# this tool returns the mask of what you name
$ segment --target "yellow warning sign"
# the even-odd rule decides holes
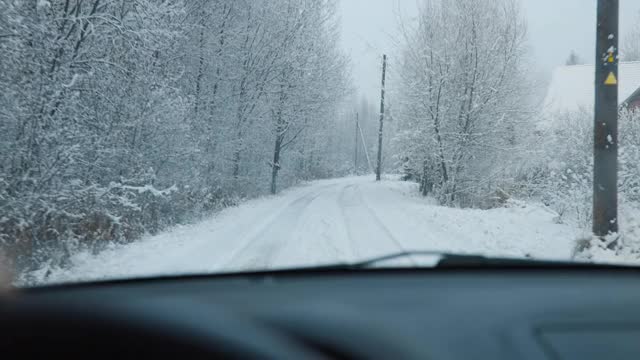
[[[612,72],[610,72],[606,79],[604,83],[606,85],[617,85],[617,79],[614,73]]]

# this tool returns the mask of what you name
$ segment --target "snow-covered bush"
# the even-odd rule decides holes
[[[619,137],[619,190],[622,195],[622,199],[629,202],[640,203],[640,110],[634,110],[632,111],[624,110],[620,112]]]
[[[552,122],[532,135],[527,141],[532,150],[521,159],[523,166],[518,169],[516,196],[538,199],[559,213],[558,221],[573,223],[588,233],[592,222],[593,163],[593,112],[584,108],[583,110],[554,115]],[[618,165],[619,187],[619,201],[623,209],[627,204],[633,207],[640,203],[640,112],[622,109],[619,116],[619,161]]]
[[[532,152],[523,171],[536,174],[535,182],[523,183],[530,195],[536,197],[559,213],[558,222],[572,221],[585,230],[591,222],[592,171],[593,163],[593,120],[588,111],[579,111],[571,113],[559,114],[552,125],[537,132],[529,139],[531,148],[536,150]]]

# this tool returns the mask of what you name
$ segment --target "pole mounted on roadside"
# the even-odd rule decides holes
[[[360,136],[361,143],[363,147],[364,153],[366,158],[369,171],[374,171],[371,162],[368,152],[368,148],[366,144],[363,132],[361,127],[358,121],[358,129]]]
[[[601,238],[618,232],[617,164],[618,148],[618,58],[619,0],[598,0],[597,11],[597,31],[595,73],[594,143],[593,201],[593,234]]]
[[[354,174],[357,175],[358,151],[358,146],[359,126],[359,114],[360,113],[356,112],[355,133],[355,144],[354,165]]]
[[[380,118],[379,122],[378,145],[377,159],[376,176],[376,181],[379,181],[381,179],[382,157],[382,146],[383,134],[384,112],[384,108],[385,86],[386,64],[387,57],[383,55],[382,77],[381,86]]]

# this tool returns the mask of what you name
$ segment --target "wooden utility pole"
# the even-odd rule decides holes
[[[595,74],[594,144],[593,202],[593,234],[601,238],[618,232],[617,166],[618,146],[618,60],[619,0],[598,0],[597,11],[597,28]],[[614,240],[609,246],[616,245]]]
[[[381,177],[382,159],[382,148],[383,134],[384,112],[384,106],[385,86],[386,64],[386,55],[383,54],[382,78],[381,85],[381,91],[380,114],[378,140],[377,166],[376,169],[376,181],[380,181]]]
[[[359,115],[356,111],[356,117],[355,136],[355,145],[354,164],[354,174],[357,174],[358,153],[358,146],[359,126]]]

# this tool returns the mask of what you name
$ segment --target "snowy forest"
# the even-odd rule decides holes
[[[88,249],[96,254],[112,243],[126,243],[198,219],[251,198],[271,194],[304,181],[371,173],[377,143],[378,105],[356,96],[349,58],[341,48],[337,0],[32,0],[0,0],[0,251],[18,273],[49,264],[64,265],[71,253]],[[486,209],[499,207],[514,199],[541,202],[558,214],[557,223],[570,222],[586,230],[591,218],[592,110],[558,114],[552,126],[542,126],[540,83],[531,76],[526,25],[519,0],[423,0],[413,22],[398,25],[397,50],[389,56],[389,82],[383,150],[384,171],[418,183],[421,195],[432,197],[442,206]],[[621,109],[620,172],[621,203],[624,209],[640,207],[640,115]],[[627,37],[628,60],[640,58],[640,27]],[[360,118],[361,134],[355,124],[356,112]]]
[[[0,155],[0,242],[21,269],[45,261],[54,261],[80,246],[99,250],[108,241],[128,241],[234,203],[244,198],[275,191],[301,180],[343,175],[342,160],[329,150],[339,141],[338,110],[349,88],[346,58],[338,47],[338,33],[335,2],[311,0],[266,1],[209,0],[193,1],[112,0],[0,1]]]

